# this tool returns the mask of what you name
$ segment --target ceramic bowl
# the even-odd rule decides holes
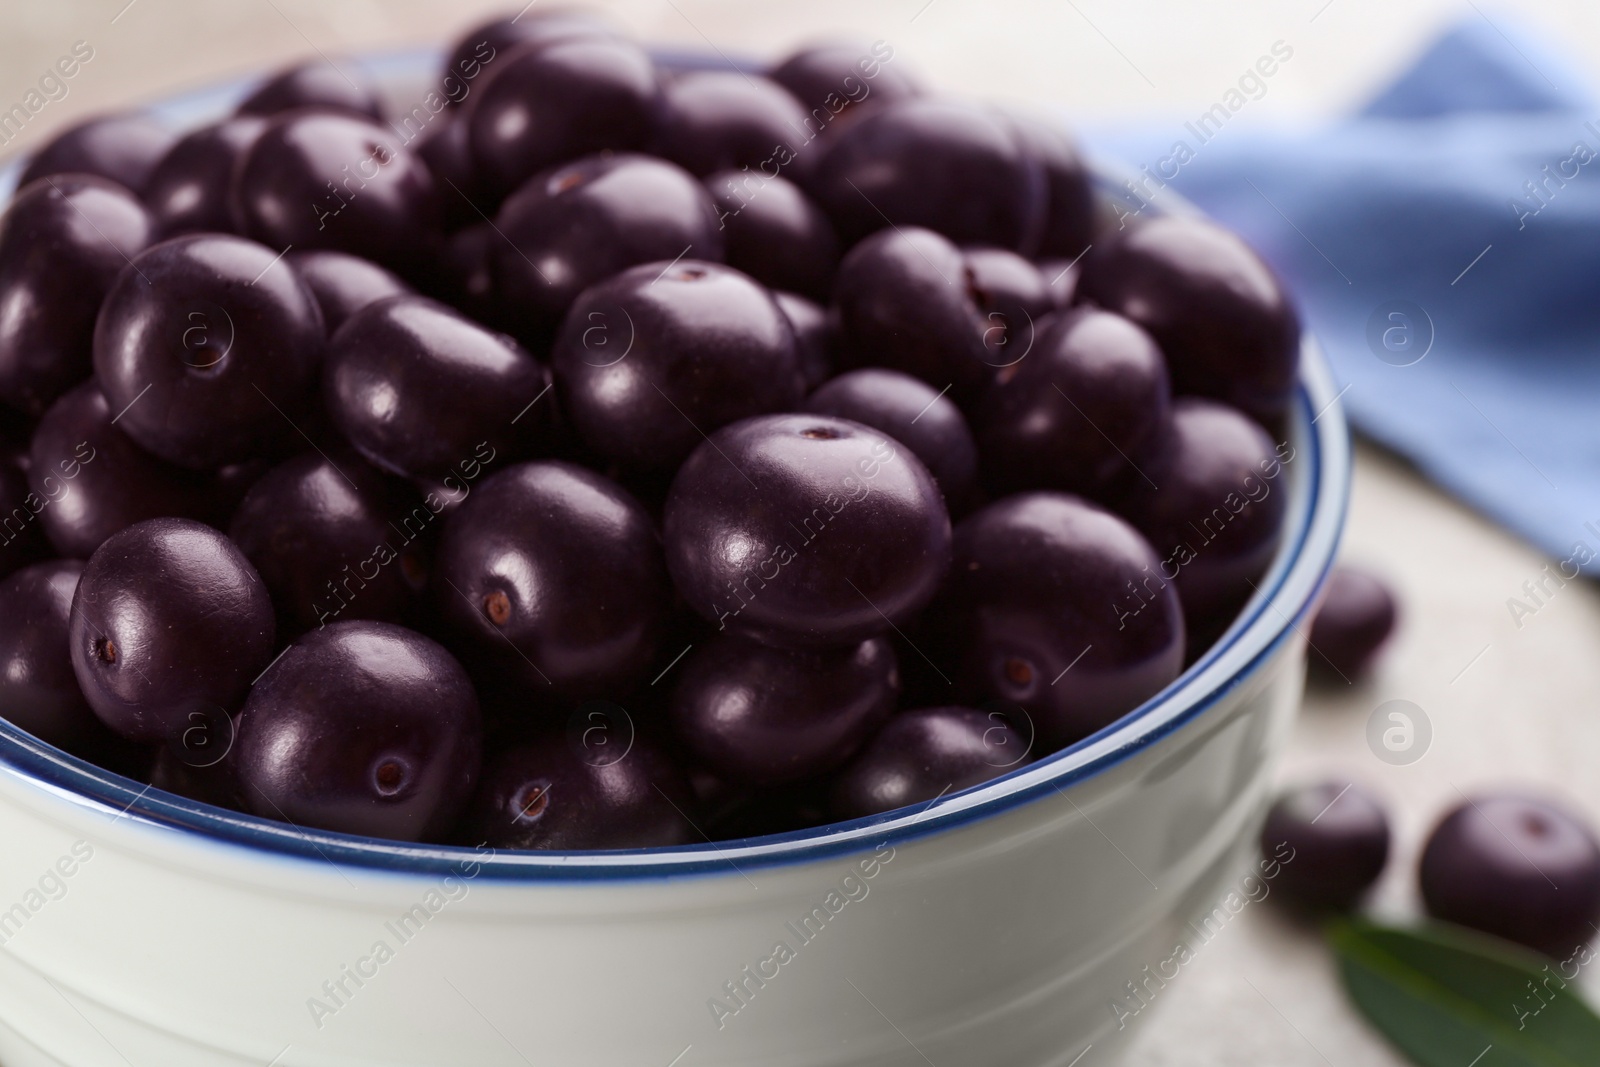
[[[879,817],[774,837],[627,853],[508,853],[400,844],[303,829],[204,806],[91,767],[0,721],[0,1061],[11,1067],[315,1067],[561,1064],[567,1067],[962,1067],[1094,1067],[1111,1062],[1186,966],[1276,872],[1256,859],[1253,840],[1301,694],[1306,620],[1335,552],[1346,507],[1349,446],[1327,367],[1308,342],[1288,436],[1293,455],[1276,487],[1291,501],[1282,549],[1258,594],[1226,635],[1166,690],[1097,735],[983,786]],[[367,63],[405,113],[426,90],[436,55],[385,56]],[[245,90],[241,83],[162,103],[157,114],[185,127],[225,111]],[[673,64],[717,65],[669,55]]]

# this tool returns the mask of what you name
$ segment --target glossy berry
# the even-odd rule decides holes
[[[1078,282],[1081,276],[1081,267],[1078,261],[1066,259],[1051,258],[1038,261],[1036,265],[1041,273],[1047,280],[1052,301],[1057,311],[1073,306],[1076,302]]]
[[[438,840],[445,834],[469,798],[480,772],[482,739],[478,702],[468,675],[442,646],[411,630],[383,622],[353,621],[333,624],[304,636],[275,661],[254,685],[240,715],[234,759],[243,800],[256,814],[306,827],[407,841]]]
[[[367,258],[405,274],[428,266],[441,240],[439,192],[425,163],[399,141],[392,129],[349,113],[309,109],[285,112],[275,117],[241,162],[233,189],[235,207],[246,235],[275,249],[334,249]]]
[[[31,491],[23,465],[27,456],[0,455],[0,578],[48,555],[44,528],[38,517],[47,506],[45,499]]]
[[[498,17],[475,26],[461,35],[453,47],[442,69],[439,82],[448,107],[464,103],[472,93],[506,65],[501,61],[519,48],[573,36],[616,36],[616,30],[603,17],[585,10],[570,8],[545,8],[542,4],[510,16]]]
[[[434,592],[439,611],[467,647],[535,692],[580,698],[625,693],[649,669],[668,606],[669,588],[650,516],[626,492],[600,475],[565,462],[545,461],[516,465],[482,481],[449,517],[436,558]]]
[[[384,476],[354,456],[342,455],[336,460],[312,451],[286,461],[255,482],[233,516],[228,533],[259,574],[273,600],[281,641],[336,620],[365,619],[401,622],[428,583],[428,546],[444,523],[409,483]]]
[[[636,44],[614,37],[582,35],[556,40],[509,55],[480,94],[470,114],[473,155],[491,192],[505,195],[538,172],[592,153],[643,148],[652,134],[659,103],[659,90],[651,58]]]
[[[1395,596],[1387,584],[1375,576],[1359,569],[1339,564],[1332,570],[1311,627],[1309,659],[1314,666],[1327,668],[1350,681],[1365,671],[1394,628],[1398,612]]]
[[[686,258],[720,262],[725,247],[709,193],[692,176],[673,164],[639,155],[619,153],[590,157],[543,174],[526,185],[504,204],[495,223],[506,239],[493,248],[493,267],[500,298],[530,334],[553,331],[580,291],[635,264]]]
[[[986,482],[996,494],[1043,487],[1103,498],[1115,485],[1140,478],[1138,466],[1166,431],[1171,409],[1169,380],[1164,358],[1151,336],[1130,321],[1112,313],[1086,308],[1061,314],[1044,325],[1027,357],[1001,371],[978,407],[974,419]]]
[[[805,173],[817,152],[807,152],[806,112],[787,90],[763,77],[729,71],[688,71],[673,78],[663,88],[656,140],[657,153],[702,177],[721,170],[752,171],[764,176]]]
[[[91,556],[81,576],[71,609],[70,633],[72,666],[85,696],[101,720],[115,732],[132,740],[157,741],[173,738],[191,722],[191,716],[231,710],[273,654],[274,618],[266,587],[238,549],[216,529],[185,519],[161,518],[139,523],[112,536]]]
[[[910,449],[861,424],[826,416],[789,414],[749,418],[716,432],[690,455],[675,479],[664,508],[664,535],[668,565],[683,600],[708,620],[773,645],[806,648],[849,645],[886,630],[924,606],[935,593],[949,562],[950,523],[937,483]]]
[[[1590,828],[1574,814],[1546,801],[1516,794],[1500,793],[1476,796],[1448,814],[1433,831],[1422,854],[1419,877],[1425,905],[1434,917],[1487,932],[1528,946],[1562,961],[1595,938],[1595,924],[1600,921],[1600,846]]]
[[[930,228],[955,241],[1025,249],[1037,241],[1047,203],[1042,168],[999,115],[979,106],[946,100],[912,99],[886,106],[839,131],[819,163],[812,184],[813,192],[848,243],[887,226]]]
[[[176,140],[176,135],[165,125],[146,115],[127,113],[93,117],[66,129],[33,155],[18,181],[19,189],[42,177],[69,173],[95,175],[117,183],[137,194],[142,194],[149,176]]]
[[[864,106],[871,108],[914,97],[921,93],[915,82],[899,64],[893,64],[893,48],[885,42],[852,42],[840,41],[807,46],[789,55],[768,71],[768,77],[792,93],[808,114],[808,130],[818,135],[834,131],[839,121],[855,115]]]
[[[449,304],[468,317],[490,328],[509,328],[514,324],[498,302],[492,265],[494,248],[504,240],[491,223],[479,223],[458,230],[449,236],[440,264],[438,290]]]
[[[259,115],[238,115],[200,128],[185,135],[163,156],[150,175],[143,195],[162,237],[191,232],[237,232],[240,224],[234,213],[231,192],[233,172],[267,126],[267,120]]]
[[[410,287],[393,273],[369,261],[341,252],[321,250],[292,251],[284,258],[312,294],[320,310],[326,333],[330,336],[348,319],[357,312],[381,299],[412,293]]]
[[[0,400],[25,413],[37,415],[66,390],[91,375],[93,324],[101,303],[119,273],[154,237],[154,223],[136,198],[125,189],[107,180],[84,175],[61,175],[29,185],[16,194],[0,224],[0,290],[5,294],[0,322]]]
[[[296,434],[292,421],[316,382],[323,342],[322,319],[312,294],[272,249],[231,235],[197,234],[170,239],[138,256],[108,293],[97,320],[94,344],[95,373],[106,398],[121,414],[117,426],[153,455],[182,466],[209,470],[254,457],[264,445]]]
[[[958,688],[977,701],[997,700],[1023,709],[1031,718],[1040,740],[1052,749],[1090,735],[1140,704],[1177,678],[1183,663],[1184,625],[1176,589],[1154,579],[1158,558],[1137,530],[1107,510],[1066,494],[1039,492],[1009,496],[966,518],[956,529],[949,585],[935,613],[946,633]]]
[[[1031,761],[1026,729],[1020,732],[1001,714],[963,707],[927,707],[896,714],[836,778],[831,791],[831,806],[835,819],[855,819],[918,804],[981,784]]]
[[[1345,781],[1337,780],[1294,788],[1280,797],[1270,810],[1260,836],[1261,854],[1282,864],[1272,885],[1294,903],[1317,909],[1346,910],[1354,906],[1382,873],[1390,851],[1390,828],[1381,803],[1365,789]]]
[[[926,466],[939,485],[951,513],[963,513],[976,503],[978,454],[964,417],[952,401],[924,382],[895,371],[870,368],[848,372],[826,382],[801,404],[803,411],[849,419],[877,429],[910,449]]]
[[[490,760],[459,835],[465,844],[524,850],[571,850],[648,848],[684,844],[697,838],[686,816],[692,802],[689,787],[680,770],[662,753],[639,738],[622,757],[592,751],[565,734],[553,734],[507,747]]]
[[[1092,252],[1085,260],[1080,292],[1096,304],[1131,318],[1154,336],[1167,357],[1176,391],[1217,398],[1269,423],[1286,412],[1296,376],[1300,327],[1296,310],[1272,270],[1237,236],[1199,218],[1161,217],[1132,228]]]
[[[726,261],[771,288],[796,292],[818,300],[828,300],[840,257],[839,241],[827,216],[794,183],[782,177],[764,177],[740,170],[723,170],[710,174],[704,181],[714,200],[726,244]]]
[[[994,356],[986,342],[993,323],[978,302],[979,294],[971,287],[963,254],[952,242],[931,230],[907,227],[883,230],[859,243],[846,255],[840,267],[835,290],[845,360],[852,366],[879,366],[909,374],[941,390],[949,389],[958,402],[967,402],[983,391],[1000,364],[1011,361],[1008,355]]]
[[[822,775],[845,762],[892,712],[900,689],[896,657],[888,641],[880,637],[835,650],[810,653],[769,648],[733,634],[724,634],[694,650],[680,668],[669,711],[677,736],[700,765],[726,779],[767,787]]]
[[[697,260],[641,264],[585,291],[572,306],[551,355],[562,408],[588,446],[599,454],[634,470],[675,469],[707,434],[739,418],[792,408],[804,394],[792,327],[767,290],[737,270]]]
[[[495,202],[483,189],[477,165],[471,151],[469,123],[464,111],[451,111],[432,118],[411,146],[427,166],[435,181],[443,224],[447,230],[481,223],[486,216],[479,212],[492,212]]]
[[[1032,262],[1009,250],[984,246],[969,246],[963,250],[962,259],[967,287],[984,320],[983,342],[988,352],[986,363],[1000,371],[1019,365],[1032,353],[1049,314],[1056,310],[1056,301],[1048,280]]]
[[[1139,461],[1138,478],[1129,479],[1117,509],[1144,533],[1160,558],[1159,578],[1176,584],[1191,631],[1207,644],[1249,598],[1276,551],[1287,506],[1287,488],[1280,476],[1295,454],[1288,444],[1276,447],[1261,426],[1224,404],[1186,396],[1174,402],[1166,433]]]
[[[1007,115],[1012,132],[1043,170],[1046,189],[1046,207],[1043,231],[1030,253],[1039,256],[1075,259],[1089,247],[1093,239],[1095,203],[1092,183],[1086,166],[1071,136],[1058,123],[1041,117],[1013,112]]]
[[[292,66],[271,77],[254,89],[239,105],[237,110],[240,115],[267,116],[298,108],[313,107],[349,112],[364,118],[382,121],[383,111],[375,88],[359,67],[347,60],[338,61],[322,58]]]
[[[94,735],[101,727],[78,686],[69,654],[69,618],[72,598],[84,565],[78,561],[60,560],[29,565],[0,583],[0,705],[5,719],[53,745],[69,745]]]
[[[135,445],[119,428],[116,409],[111,408],[94,381],[89,381],[63,396],[44,414],[31,444],[28,482],[35,502],[41,502],[37,518],[56,551],[67,557],[88,558],[108,537],[139,521],[163,517],[212,518],[213,480],[204,475],[167,464]]]
[[[543,395],[551,383],[548,370],[508,337],[484,329],[441,304],[422,297],[402,296],[374,303],[351,317],[329,342],[324,377],[325,401],[334,421],[353,446],[380,468],[404,476],[441,478],[475,455],[482,463],[503,455],[503,462],[531,456],[548,431],[551,406]]]
[[[793,329],[801,372],[808,392],[832,377],[838,344],[838,332],[836,320],[828,309],[799,294],[775,289],[771,294]]]

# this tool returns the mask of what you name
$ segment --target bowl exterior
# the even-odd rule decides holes
[[[758,1067],[981,1065],[985,1067],[1066,1067],[1091,1044],[1104,1064],[1185,963],[1181,947],[1195,955],[1263,878],[1249,855],[1269,786],[1269,769],[1291,726],[1302,682],[1303,649],[1289,639],[1199,716],[1111,770],[962,827],[814,861],[678,878],[512,884],[482,876],[482,863],[464,858],[457,871],[430,880],[262,854],[82,805],[13,775],[0,775],[0,809],[13,902],[0,919],[0,1061],[12,1067],[327,1065],[555,1062],[581,1067],[674,1063]]]

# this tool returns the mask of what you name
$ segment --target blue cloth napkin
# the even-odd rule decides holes
[[[1244,78],[1202,125],[1198,114],[1153,128],[1082,130],[1091,152],[1141,167],[1248,239],[1288,279],[1345,390],[1341,399],[1356,428],[1413,461],[1427,476],[1564,563],[1600,575],[1600,104],[1571,65],[1503,18],[1474,15],[1444,32],[1402,75],[1357,114],[1321,128],[1270,129],[1247,114],[1253,100],[1271,90],[1271,77]],[[1140,171],[1141,188],[1127,197],[1131,211],[1143,201],[1159,205],[1163,189]],[[1278,55],[1260,67],[1278,74],[1294,60]]]

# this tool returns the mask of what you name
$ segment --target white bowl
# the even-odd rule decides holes
[[[1223,639],[1162,693],[1095,736],[988,783],[919,808],[799,833],[711,845],[611,853],[508,853],[400,844],[295,828],[177,798],[87,765],[0,721],[0,1061],[10,1067],[168,1067],[560,1064],[566,1067],[927,1067],[1032,1067],[1109,1064],[1182,965],[1267,879],[1252,852],[1273,766],[1297,709],[1304,667],[1303,627],[1336,549],[1347,499],[1349,444],[1325,363],[1308,341],[1288,437],[1295,453],[1279,484],[1291,499],[1282,549],[1258,594]],[[225,111],[244,89],[238,84],[172,100],[156,112],[186,126]],[[366,64],[392,88],[423,85],[437,57],[413,53]]]

